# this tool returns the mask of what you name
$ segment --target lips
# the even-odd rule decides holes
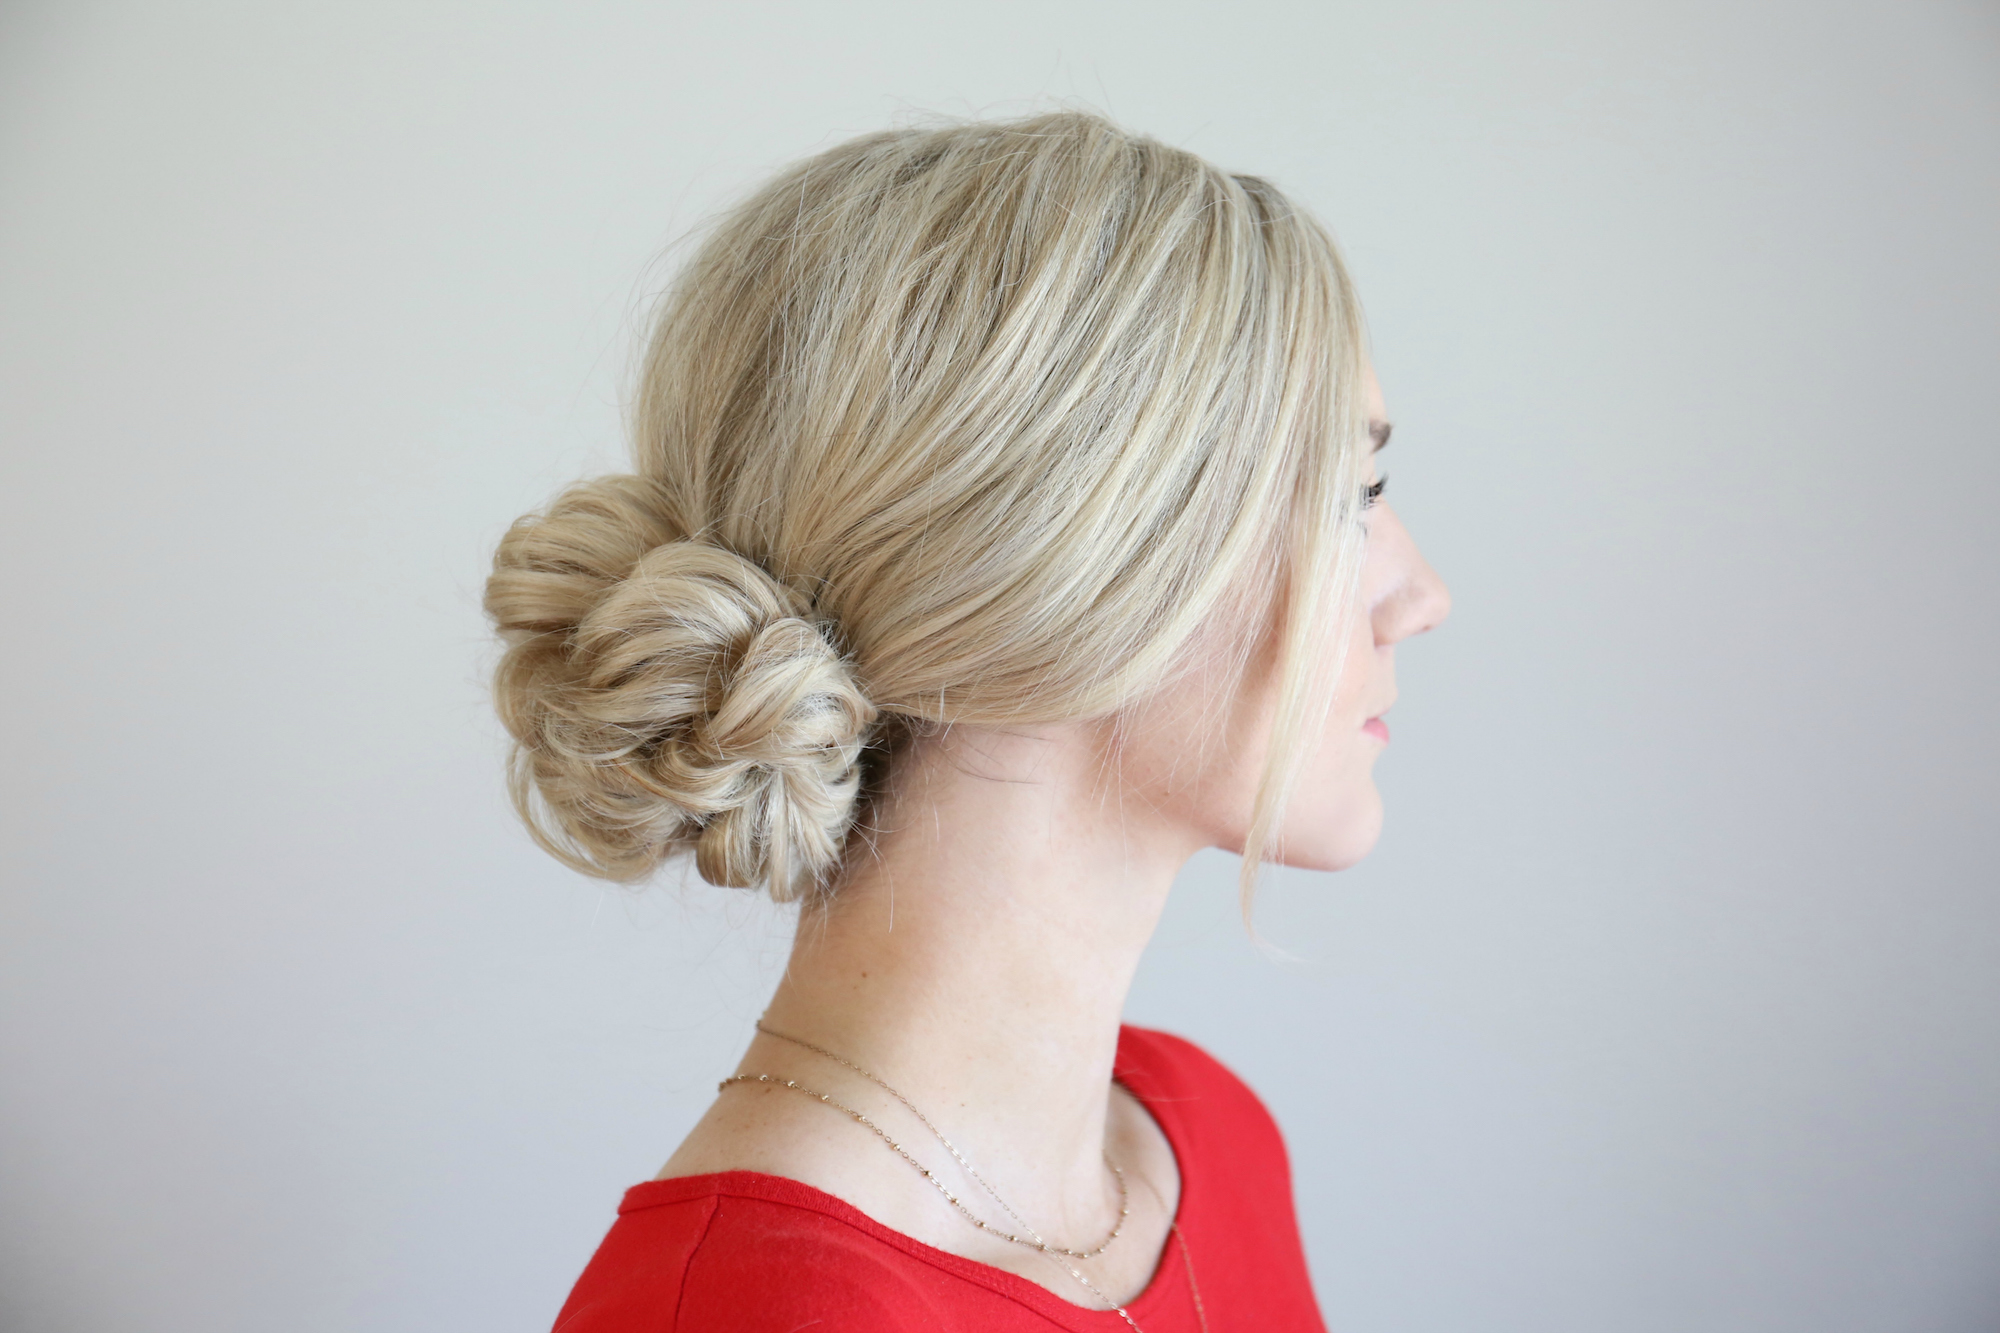
[[[1369,719],[1361,729],[1366,733],[1375,737],[1384,744],[1389,743],[1390,735],[1385,719],[1378,716]]]

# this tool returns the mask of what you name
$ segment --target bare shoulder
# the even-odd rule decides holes
[[[758,1172],[797,1180],[838,1195],[843,1191],[832,1187],[852,1172],[842,1169],[854,1156],[853,1143],[822,1107],[780,1086],[737,1086],[720,1095],[654,1178],[667,1179],[736,1171]]]
[[[956,1250],[957,1215],[881,1139],[840,1111],[782,1084],[740,1084],[723,1091],[655,1178],[670,1179],[730,1172],[755,1172],[804,1184],[851,1206],[875,1222],[936,1247]]]

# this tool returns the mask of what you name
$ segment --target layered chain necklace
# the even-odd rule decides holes
[[[1135,1333],[1143,1333],[1126,1308],[1112,1300],[1075,1265],[1075,1261],[1099,1257],[1121,1233],[1129,1216],[1129,1196],[1124,1172],[1105,1153],[1105,1162],[1118,1185],[1119,1216],[1108,1234],[1094,1247],[1082,1251],[1046,1242],[957,1149],[947,1136],[904,1095],[867,1069],[815,1043],[770,1028],[760,1019],[755,1026],[759,1032],[818,1054],[866,1078],[897,1101],[919,1121],[1020,1230],[1014,1233],[993,1225],[972,1212],[951,1188],[891,1135],[863,1113],[816,1089],[768,1074],[738,1074],[719,1082],[719,1093],[733,1085],[754,1083],[787,1088],[826,1104],[873,1132],[884,1144],[928,1181],[961,1216],[978,1228],[1005,1241],[1036,1250],[1058,1264],[1111,1311],[1115,1311]],[[1178,1242],[1201,1329],[1207,1333],[1205,1314],[1185,1240],[1176,1222],[1169,1225]]]

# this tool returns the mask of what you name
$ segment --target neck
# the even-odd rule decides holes
[[[803,915],[789,968],[766,1015],[770,1028],[821,1044],[872,1070],[994,1162],[1059,1167],[1033,1175],[1100,1185],[1110,1080],[1121,1014],[1139,959],[1157,923],[1174,875],[1196,848],[1193,839],[1124,801],[1105,761],[1107,743],[1092,728],[1064,727],[1026,733],[957,730],[908,756],[897,796],[881,809],[876,846],[859,855],[827,906]]]

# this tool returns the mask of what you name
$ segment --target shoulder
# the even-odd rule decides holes
[[[731,1172],[648,1182],[628,1190],[616,1221],[573,1290],[555,1325],[555,1333],[782,1333],[809,1326],[817,1333],[893,1333],[905,1329],[945,1327],[951,1303],[930,1268],[885,1239],[887,1231],[845,1203],[801,1183],[755,1172]]]

